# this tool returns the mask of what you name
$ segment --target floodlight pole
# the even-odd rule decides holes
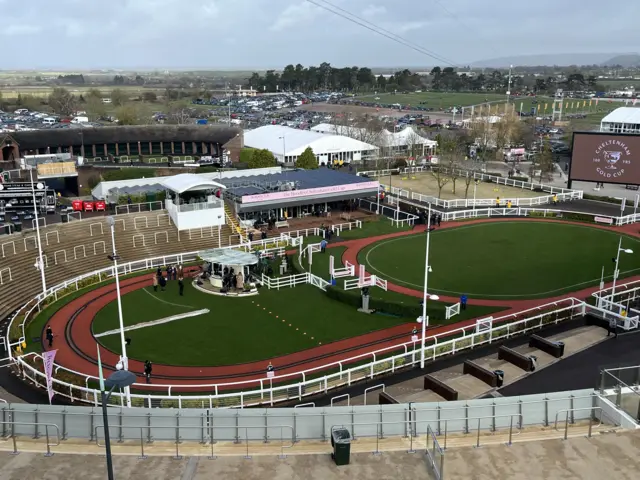
[[[121,343],[122,358],[121,358],[123,369],[128,371],[128,359],[126,351],[126,342],[124,333],[124,329],[122,307],[120,286],[119,277],[115,239],[115,221],[112,217],[108,217],[108,222],[110,226],[112,245],[112,256],[115,280],[117,297],[117,301],[119,322]],[[125,392],[127,407],[131,407],[131,398],[130,389],[128,386],[124,388]]]
[[[43,294],[43,301],[46,294],[47,288],[46,284],[45,273],[45,264],[43,260],[43,256],[40,233],[39,226],[39,220],[38,216],[36,198],[35,191],[35,187],[33,181],[32,169],[30,167],[29,171],[32,193],[32,197],[36,229],[36,233],[38,252],[38,261],[41,279]],[[45,194],[47,192],[42,192]]]
[[[422,320],[421,351],[420,364],[420,368],[423,369],[425,365],[425,349],[426,329],[428,321],[427,310],[427,296],[428,298],[427,290],[428,284],[429,262],[430,229],[431,217],[431,203],[429,203],[427,225],[427,232],[425,260],[424,288],[423,293]]]
[[[619,272],[619,265],[620,253],[622,249],[621,245],[622,241],[622,237],[620,237],[619,241],[619,245],[617,250],[617,254],[614,267],[614,272],[612,288],[611,295],[611,300],[612,304],[615,300],[614,299],[615,290],[616,286],[616,282]]]

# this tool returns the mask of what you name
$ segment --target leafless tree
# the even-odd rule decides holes
[[[191,110],[184,108],[175,108],[170,110],[168,115],[169,123],[181,125],[193,123],[191,114]]]
[[[66,88],[56,87],[49,96],[48,101],[49,105],[55,113],[67,116],[73,115],[76,110],[77,104],[77,100]]]
[[[462,177],[464,182],[465,188],[465,199],[468,199],[468,195],[470,187],[474,182],[479,183],[479,182],[474,176],[477,170],[475,169],[467,169],[465,172],[464,176]]]
[[[441,196],[441,192],[444,186],[448,184],[451,180],[446,168],[442,168],[442,166],[438,165],[431,170],[432,175],[436,181],[437,186],[438,190],[438,198],[442,197]]]
[[[553,153],[549,142],[545,142],[540,152],[536,157],[535,162],[531,165],[530,172],[531,179],[536,177],[540,184],[541,183],[552,180],[555,169],[555,165],[553,159]]]

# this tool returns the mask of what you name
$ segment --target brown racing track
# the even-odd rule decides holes
[[[117,298],[115,284],[110,284],[91,291],[73,300],[53,314],[48,323],[56,334],[53,349],[58,349],[55,362],[77,372],[94,376],[98,375],[96,341],[91,332],[91,324],[98,311]],[[308,370],[410,341],[410,333],[415,324],[405,324],[334,342],[269,360],[277,367],[276,376]],[[210,385],[235,382],[246,382],[264,379],[267,360],[224,366],[178,366],[153,364],[153,384],[146,388],[154,391],[163,390],[159,385],[177,385],[171,390],[193,392],[212,391],[213,387],[197,387],[197,385]],[[544,299],[503,301],[495,300],[470,299],[468,304],[499,306],[509,308],[501,316],[511,314],[569,297],[586,298],[599,288],[592,287],[558,297]],[[417,226],[414,230],[336,243],[331,246],[347,246],[342,257],[357,265],[357,253],[366,246],[383,239],[422,233],[425,229]],[[121,280],[121,294],[125,294],[151,285],[151,274]],[[116,353],[100,348],[105,376],[111,372],[120,358]],[[443,334],[475,323],[475,318],[460,322],[429,329],[429,335]],[[138,383],[144,384],[143,363],[130,358],[128,368],[138,376]],[[422,297],[422,292],[389,283],[388,289],[417,297]],[[592,227],[616,231],[640,238],[631,224],[624,227]],[[456,222],[444,224],[439,228],[452,228],[457,226],[496,221],[491,218],[460,223]],[[442,301],[457,302],[457,298],[441,297]],[[237,386],[219,387],[219,391],[232,389],[237,390]],[[258,381],[241,387],[259,386]],[[301,379],[301,376],[291,376],[288,381]],[[561,221],[568,224],[586,225],[582,223]],[[502,219],[497,221],[520,221],[517,219]],[[640,280],[639,275],[625,281]],[[42,343],[46,345],[43,330]]]

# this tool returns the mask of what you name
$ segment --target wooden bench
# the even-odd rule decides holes
[[[275,222],[275,226],[276,228],[280,228],[289,227],[288,221],[284,220],[285,221],[277,221]]]
[[[383,392],[379,394],[379,404],[381,405],[392,404],[396,404],[400,403],[400,402],[390,395],[385,392]]]
[[[454,401],[458,400],[458,391],[447,385],[429,374],[424,377],[424,389],[433,391],[448,401]]]
[[[532,335],[529,342],[529,346],[537,349],[547,353],[555,358],[562,358],[564,351],[563,345],[557,342],[549,340],[540,336],[536,335]]]
[[[477,378],[490,386],[494,388],[497,387],[497,377],[495,373],[469,360],[466,360],[463,365],[463,374],[468,374],[473,376]]]
[[[498,351],[498,359],[506,361],[528,372],[531,372],[535,370],[534,363],[531,357],[522,354],[514,350],[504,346],[501,346]]]

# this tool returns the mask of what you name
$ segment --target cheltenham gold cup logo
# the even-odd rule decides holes
[[[596,170],[599,175],[607,179],[618,178],[624,175],[625,171],[625,167],[631,164],[631,152],[628,146],[623,141],[613,139],[604,141],[597,146],[594,153],[593,161],[596,165]]]

